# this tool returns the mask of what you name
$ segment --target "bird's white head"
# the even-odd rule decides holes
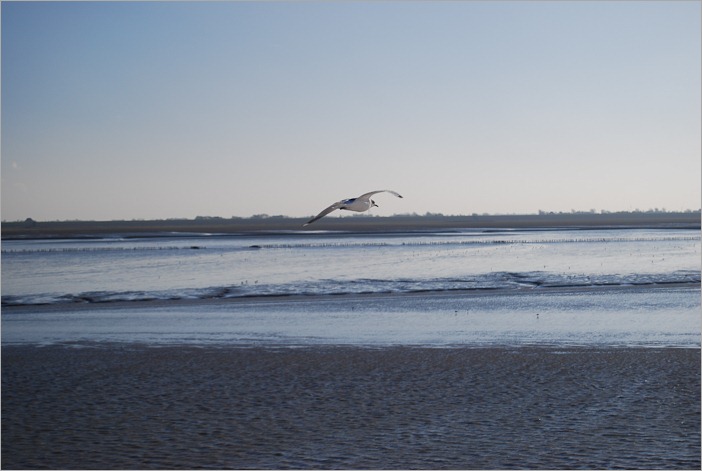
[[[371,198],[370,202],[371,200],[371,207],[379,207]]]

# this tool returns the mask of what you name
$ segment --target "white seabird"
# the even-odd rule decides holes
[[[363,212],[378,206],[370,197],[378,193],[387,192],[401,198],[403,197],[398,193],[391,190],[378,190],[376,191],[368,192],[356,198],[345,199],[335,203],[325,209],[304,224],[303,227],[308,225],[337,209],[359,212]]]

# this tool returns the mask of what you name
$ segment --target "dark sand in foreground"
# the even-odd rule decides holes
[[[613,468],[700,469],[700,349],[472,348],[441,349],[398,347],[375,349],[327,347],[297,349],[152,347],[123,344],[108,346],[61,347],[3,346],[2,351],[2,467],[7,468],[448,468],[470,469],[517,468]]]

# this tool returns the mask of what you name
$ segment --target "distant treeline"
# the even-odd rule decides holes
[[[343,217],[327,217],[303,229],[302,225],[308,219],[282,216],[257,215],[247,218],[234,217],[228,218],[201,216],[191,219],[139,220],[121,221],[58,221],[38,222],[32,219],[15,222],[2,222],[2,239],[110,236],[147,236],[168,233],[215,234],[262,233],[298,231],[303,232],[316,231],[383,232],[403,232],[470,229],[591,228],[631,227],[700,229],[701,211],[669,212],[659,211],[547,213],[543,211],[538,214],[524,215],[493,215],[447,216],[439,214],[380,216],[358,215]]]

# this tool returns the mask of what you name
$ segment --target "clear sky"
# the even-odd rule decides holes
[[[698,209],[701,201],[701,1],[342,2],[264,2],[30,3],[2,1],[2,220],[191,218],[196,216],[313,215],[335,201],[377,189],[393,189],[406,198],[378,194],[376,215],[430,212],[456,214],[586,210]]]

